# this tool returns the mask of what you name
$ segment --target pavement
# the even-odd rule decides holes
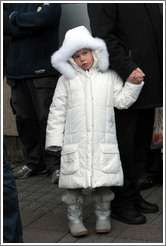
[[[64,189],[59,189],[57,184],[51,184],[51,177],[46,174],[41,175],[33,176],[26,179],[16,179],[19,201],[20,210],[23,228],[23,234],[24,244],[32,243],[36,245],[42,243],[43,245],[50,244],[92,244],[127,244],[148,244],[160,245],[165,243],[163,238],[165,230],[163,230],[163,186],[159,185],[143,191],[141,193],[142,195],[147,201],[157,203],[159,207],[159,211],[155,213],[144,214],[147,219],[147,223],[140,225],[130,225],[111,218],[112,228],[111,233],[105,234],[96,234],[95,229],[95,224],[94,205],[90,200],[85,203],[84,208],[84,223],[88,230],[88,235],[83,237],[77,238],[71,236],[68,229],[65,204],[61,202],[61,197],[64,192]]]

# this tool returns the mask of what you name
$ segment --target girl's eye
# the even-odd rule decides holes
[[[78,56],[74,56],[74,59],[78,59],[80,57]]]

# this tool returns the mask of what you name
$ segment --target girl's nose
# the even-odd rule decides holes
[[[80,56],[80,60],[83,61],[84,61],[84,56]]]

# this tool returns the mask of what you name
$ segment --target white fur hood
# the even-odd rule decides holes
[[[75,69],[69,61],[74,53],[79,50],[85,48],[87,48],[93,50],[93,56],[95,56],[96,64],[99,70],[103,72],[107,70],[109,66],[109,57],[106,46],[104,40],[97,38],[93,38],[88,30],[83,26],[79,26],[70,30],[66,33],[64,41],[60,49],[54,53],[51,57],[51,62],[53,67],[66,77],[68,79],[72,79],[75,77],[76,73]]]

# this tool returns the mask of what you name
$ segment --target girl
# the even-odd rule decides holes
[[[123,186],[123,175],[116,136],[114,112],[114,107],[121,109],[130,107],[137,99],[144,83],[137,73],[133,75],[138,77],[136,85],[132,83],[132,75],[124,85],[120,77],[113,71],[108,69],[109,65],[108,54],[104,41],[97,38],[93,38],[89,32],[84,26],[82,26],[69,30],[66,34],[62,47],[52,55],[52,64],[62,75],[58,82],[50,109],[47,125],[46,138],[46,150],[55,151],[62,147],[61,165],[59,183],[59,187],[66,189],[66,194],[61,198],[67,205],[70,232],[74,236],[86,235],[88,232],[83,223],[82,207],[83,201],[82,188],[87,189],[95,188],[92,196],[95,203],[95,213],[97,217],[96,228],[96,233],[106,233],[111,230],[110,215],[110,203],[114,196],[113,192],[110,189],[111,186]]]

